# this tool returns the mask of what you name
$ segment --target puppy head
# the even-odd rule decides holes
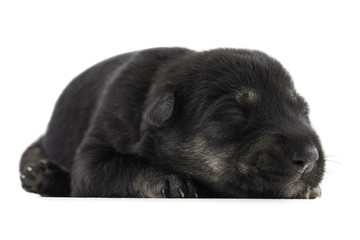
[[[167,168],[194,179],[219,196],[238,197],[283,197],[290,198],[301,197],[310,188],[317,187],[322,178],[324,170],[324,157],[320,142],[309,121],[307,103],[295,90],[289,75],[279,62],[259,51],[233,50],[227,49],[191,54],[166,66],[159,74],[157,81],[150,94],[148,103],[143,116],[144,122],[142,127],[151,137],[151,154]]]

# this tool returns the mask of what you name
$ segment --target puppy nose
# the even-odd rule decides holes
[[[314,167],[315,163],[319,158],[319,153],[317,149],[314,145],[313,145],[305,147],[303,150],[294,153],[292,158],[292,162],[295,166],[298,171],[302,173],[305,172],[310,172]]]

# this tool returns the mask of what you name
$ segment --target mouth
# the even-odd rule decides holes
[[[312,171],[314,167],[314,165],[308,167],[302,171],[296,171],[296,172],[294,176],[288,183],[283,186],[282,193],[285,197],[294,198],[292,197],[298,198],[313,199],[317,198],[321,196],[321,191],[320,187],[310,188],[306,181],[306,175]],[[301,192],[305,193],[300,196],[298,194],[303,193]]]
[[[297,178],[293,180],[282,186],[282,187],[280,190],[280,195],[286,198],[292,198],[296,196],[300,193],[304,191],[306,187],[306,184],[304,180],[299,177],[297,177]]]
[[[311,191],[308,181],[309,174],[314,171],[315,165],[310,164],[302,169],[298,169],[294,168],[290,169],[282,170],[281,171],[277,169],[270,171],[269,170],[265,171],[262,169],[257,168],[256,174],[251,175],[254,177],[253,182],[256,182],[263,187],[258,188],[259,191],[269,191],[274,193],[274,197],[287,198],[316,198],[320,196],[319,191],[315,190]]]
[[[306,166],[301,170],[296,170],[297,174],[296,173],[295,177],[292,182],[295,183],[300,182],[304,182],[304,176],[308,173],[309,173],[314,169],[315,165],[316,164],[310,164]]]
[[[304,177],[305,173],[303,172],[298,172],[293,179],[291,179],[290,183],[296,184],[297,183],[304,183]]]

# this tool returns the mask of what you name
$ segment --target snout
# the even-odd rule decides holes
[[[308,145],[297,151],[293,153],[293,155],[291,159],[293,165],[298,172],[302,174],[305,173],[310,172],[314,167],[316,162],[319,158],[319,154],[318,150],[315,145]]]

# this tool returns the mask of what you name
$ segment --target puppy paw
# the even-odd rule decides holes
[[[321,196],[321,189],[318,185],[317,187],[311,188],[309,188],[305,195],[306,200],[307,199],[311,199],[320,198]]]
[[[198,195],[193,185],[190,180],[181,178],[176,175],[167,175],[157,178],[149,179],[143,182],[142,186],[137,192],[137,197],[158,198],[198,198]]]
[[[20,177],[22,184],[23,189],[29,192],[35,193],[44,194],[48,188],[52,186],[54,182],[53,176],[59,172],[63,170],[57,166],[46,159],[39,159],[38,161],[28,164],[22,168]]]

